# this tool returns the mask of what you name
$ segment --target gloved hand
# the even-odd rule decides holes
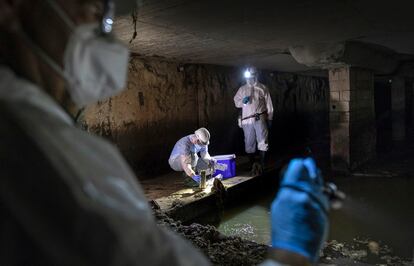
[[[245,104],[249,103],[250,99],[250,96],[246,96],[242,99],[242,103]]]
[[[267,125],[269,130],[272,126],[272,120],[267,120]]]
[[[201,180],[201,176],[199,175],[192,175],[191,178],[196,182],[199,184]]]
[[[319,251],[327,236],[328,224],[328,219],[327,214],[329,207],[329,201],[323,192],[323,181],[318,169],[315,164],[314,160],[310,158],[304,159],[294,159],[290,162],[281,182],[281,186],[276,198],[273,202],[271,208],[271,237],[272,247],[285,250],[299,254],[307,258],[312,263],[317,262],[319,255]]]
[[[214,166],[217,162],[217,160],[213,158],[211,158],[209,162],[209,166],[214,167]]]

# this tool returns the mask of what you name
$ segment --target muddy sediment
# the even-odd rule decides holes
[[[194,223],[190,225],[186,225],[169,217],[159,210],[154,210],[154,214],[160,226],[167,227],[190,241],[204,253],[214,265],[257,265],[265,260],[269,247],[263,244],[259,244],[236,236],[226,236],[219,232],[214,226],[208,225],[202,225]],[[320,254],[320,265],[414,265],[411,260],[401,258],[394,255],[392,249],[386,245],[369,239],[355,239],[350,243],[341,243],[334,240],[326,242],[324,247]]]
[[[214,226],[206,225],[202,225],[194,223],[190,225],[184,225],[179,221],[173,220],[163,213],[157,210],[155,213],[159,225],[167,227],[189,240],[203,252],[210,260],[215,265],[256,265],[262,262],[266,257],[268,246],[239,238],[241,237],[226,236],[219,232]]]
[[[354,238],[351,242],[345,243],[341,243],[335,240],[326,242],[324,248],[321,252],[320,262],[329,265],[351,265],[349,264],[358,265],[414,265],[414,261],[411,259],[402,258],[395,255],[392,249],[388,245],[369,239],[362,239]]]

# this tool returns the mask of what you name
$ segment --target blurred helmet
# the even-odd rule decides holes
[[[209,131],[205,128],[199,128],[194,132],[196,136],[200,141],[203,145],[208,145],[209,143],[210,135]]]
[[[244,73],[244,77],[247,79],[249,78],[253,78],[257,77],[257,69],[254,67],[247,67]]]

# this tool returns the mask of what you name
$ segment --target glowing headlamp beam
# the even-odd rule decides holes
[[[251,72],[247,70],[244,72],[244,77],[247,78],[251,78],[252,76]]]

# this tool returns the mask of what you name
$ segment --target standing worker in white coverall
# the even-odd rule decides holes
[[[234,97],[234,103],[237,108],[242,108],[241,124],[244,134],[245,150],[249,157],[249,160],[252,165],[252,170],[253,174],[260,174],[263,170],[265,162],[265,155],[269,148],[268,139],[269,130],[271,126],[273,117],[273,106],[270,94],[268,88],[264,85],[258,82],[258,76],[257,69],[253,67],[248,67],[244,73],[246,84],[241,86]],[[254,164],[254,155],[256,151],[256,144],[260,157],[260,165]]]
[[[128,58],[128,50],[110,35],[113,21],[113,2],[109,0],[41,0],[0,0],[0,129],[0,265],[112,265],[162,265],[181,266],[210,264],[204,255],[192,245],[166,228],[158,227],[139,183],[117,148],[103,138],[90,134],[76,127],[71,117],[78,108],[113,95],[125,86]],[[305,171],[306,163],[299,162],[288,169],[286,192],[279,195],[272,208],[272,247],[269,252],[271,258],[266,265],[276,265],[278,261],[286,265],[303,265],[316,260],[327,228],[325,210],[321,211],[318,204],[313,204],[314,195],[304,202],[301,195],[308,192],[318,196],[321,189],[311,171]],[[300,176],[300,186],[314,184],[307,189],[291,190]],[[134,7],[122,9],[123,5],[119,5],[119,11],[132,11]]]

